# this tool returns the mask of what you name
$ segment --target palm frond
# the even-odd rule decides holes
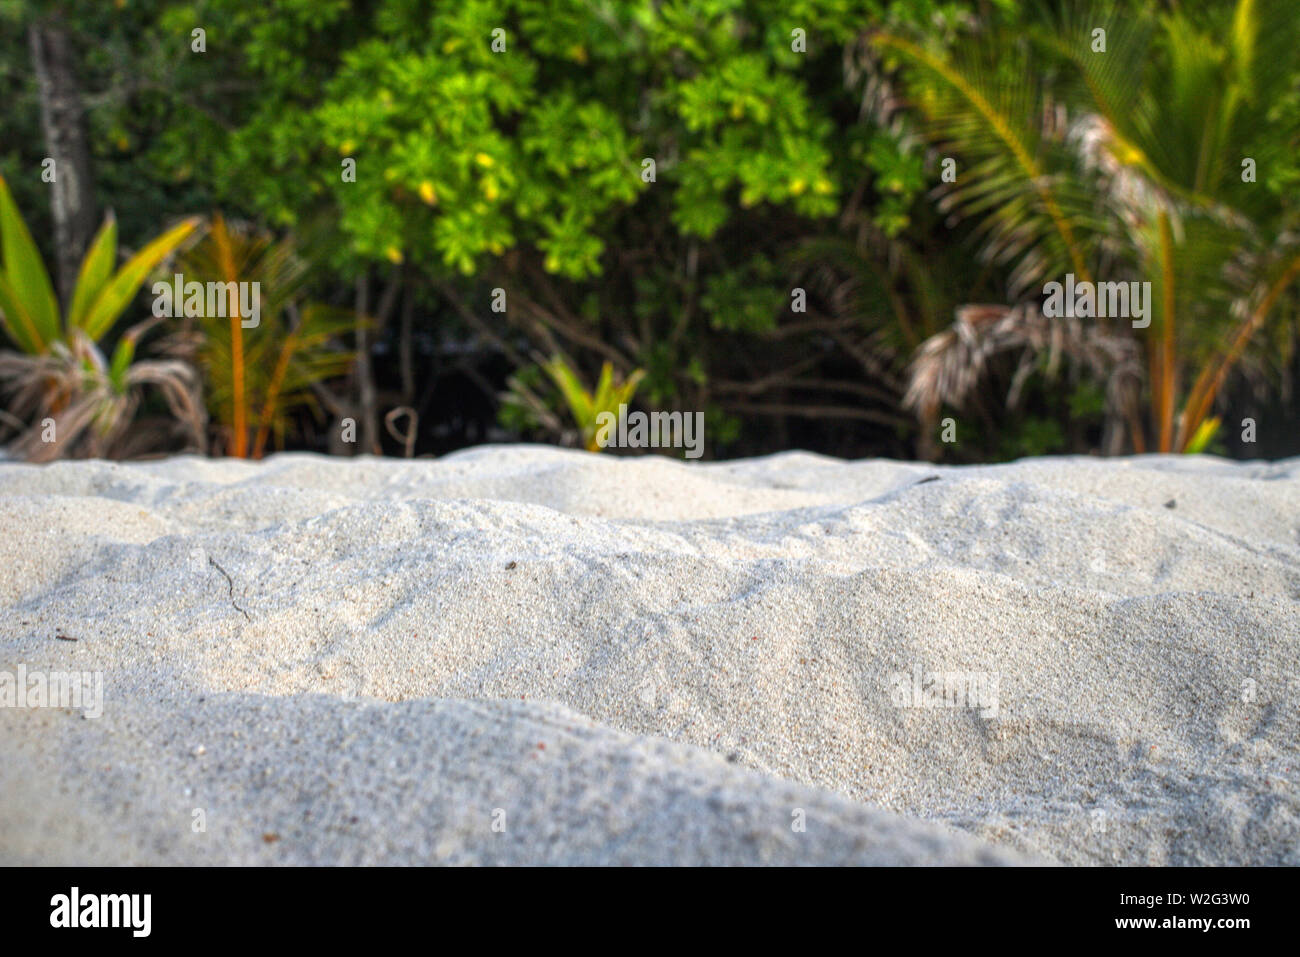
[[[940,53],[898,35],[877,34],[875,44],[904,61],[907,91],[924,118],[923,130],[929,141],[963,159],[956,182],[939,188],[941,210],[976,221],[982,256],[989,262],[1015,262],[1012,278],[1013,297],[1050,276],[1072,271],[1086,280],[1094,228],[1085,190],[1074,186],[1075,165],[1062,146],[1042,136],[1042,119],[1047,101],[1041,81],[1028,79],[1037,76],[1027,39],[1003,35],[966,37],[952,52]]]
[[[170,360],[138,360],[129,363],[119,381],[96,343],[79,330],[67,341],[56,341],[45,354],[0,352],[0,379],[9,395],[12,413],[33,424],[10,445],[13,453],[30,461],[43,462],[65,457],[115,457],[122,453],[123,443],[146,388],[158,388],[172,412],[172,422],[180,423],[189,448],[201,449],[204,421],[196,371],[186,363]],[[171,436],[165,432],[152,436],[153,445],[166,448]],[[133,444],[139,452],[148,449],[137,438]]]
[[[904,407],[915,411],[924,423],[934,423],[944,405],[960,410],[982,382],[994,358],[1009,355],[1017,358],[1017,370],[1005,401],[1009,407],[1017,405],[1020,390],[1039,355],[1049,355],[1049,367],[1054,367],[1062,357],[1106,385],[1107,413],[1115,422],[1125,421],[1136,407],[1141,379],[1140,357],[1135,341],[1103,326],[1078,319],[1044,317],[1035,306],[967,305],[958,309],[952,327],[929,338],[919,349],[911,365],[908,386],[903,401]]]

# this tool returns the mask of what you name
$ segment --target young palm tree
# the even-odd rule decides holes
[[[198,382],[193,370],[178,361],[136,360],[137,341],[155,320],[136,325],[120,338],[109,361],[99,345],[134,299],[145,279],[199,225],[196,219],[187,220],[166,231],[118,267],[116,223],[110,214],[83,259],[70,302],[61,310],[48,274],[4,180],[0,179],[0,324],[18,351],[0,351],[0,387],[9,397],[8,421],[21,429],[12,451],[37,462],[64,456],[110,456],[116,454],[148,386],[159,390],[192,446],[201,446],[203,425],[201,405],[196,400]]]
[[[357,326],[355,312],[317,303],[297,304],[311,270],[290,237],[274,241],[268,236],[231,228],[221,216],[215,216],[203,241],[184,255],[180,264],[187,281],[258,284],[260,311],[258,326],[245,329],[237,309],[226,310],[230,316],[195,316],[196,327],[172,340],[172,353],[196,359],[205,371],[211,412],[227,437],[226,452],[237,457],[262,457],[272,436],[282,439],[292,410],[317,406],[312,385],[346,372],[353,360],[353,353],[338,346],[339,339]]]
[[[948,53],[899,35],[878,33],[873,44],[902,69],[910,97],[922,117],[923,131],[942,154],[958,159],[958,175],[941,193],[942,210],[974,223],[983,258],[1010,266],[1010,295],[1022,305],[1046,282],[1072,272],[1079,281],[1150,281],[1152,321],[1144,335],[1152,443],[1158,451],[1189,451],[1205,445],[1217,423],[1208,417],[1227,376],[1271,317],[1300,272],[1299,207],[1286,204],[1277,174],[1300,132],[1296,100],[1300,23],[1291,0],[1238,0],[1230,19],[1216,23],[1210,14],[1099,5],[1077,6],[1027,31],[993,31],[963,39]],[[944,381],[970,387],[970,377],[938,374],[933,364],[966,361],[963,354],[934,339],[918,352],[909,397],[914,408],[961,405],[962,391],[932,392]],[[1134,418],[1129,433],[1135,450],[1146,449],[1146,430]],[[1093,337],[1134,335],[1111,318]],[[980,333],[967,323],[962,336]]]
[[[644,370],[638,369],[621,381],[615,381],[613,366],[609,361],[603,364],[595,392],[588,391],[582,384],[570,365],[561,356],[554,356],[543,366],[560,391],[574,421],[581,433],[585,450],[598,453],[602,447],[597,440],[598,417],[606,412],[618,415],[620,406],[630,402],[645,375]]]
[[[195,369],[181,361],[133,360],[134,346],[145,330],[159,320],[152,319],[131,328],[122,339],[110,365],[93,339],[75,328],[66,340],[55,341],[44,354],[0,353],[0,376],[10,397],[12,415],[34,423],[15,440],[10,451],[30,461],[42,462],[64,457],[114,458],[122,451],[146,387],[156,388],[163,396],[188,448],[201,449],[205,421]],[[169,435],[154,435],[149,443],[134,442],[137,450],[168,444],[157,440],[173,438]]]

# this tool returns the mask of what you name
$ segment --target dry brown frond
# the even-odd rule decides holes
[[[1039,354],[1049,355],[1049,369],[1055,370],[1062,359],[1106,384],[1107,419],[1118,426],[1137,406],[1141,377],[1140,353],[1136,341],[1100,324],[1075,318],[1046,318],[1035,306],[967,305],[956,310],[956,320],[950,328],[927,339],[918,350],[909,370],[909,381],[902,405],[914,411],[928,429],[945,403],[959,410],[985,377],[990,362],[996,357],[1016,353],[1020,358],[1005,402],[1010,409],[1019,402],[1019,393]],[[1112,440],[1107,451],[1117,451]]]
[[[0,387],[9,394],[11,414],[29,425],[9,446],[13,455],[38,463],[63,458],[118,458],[128,450],[125,440],[146,387],[159,388],[174,418],[170,427],[151,434],[148,442],[134,435],[128,447],[133,454],[174,444],[177,423],[189,449],[201,449],[206,422],[195,371],[187,363],[171,360],[137,360],[127,368],[121,390],[114,386],[108,365],[96,344],[83,334],[75,334],[69,343],[57,342],[43,356],[0,351]]]

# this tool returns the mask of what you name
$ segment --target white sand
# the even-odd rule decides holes
[[[293,453],[258,464],[185,458],[142,464],[0,465],[0,669],[103,671],[103,717],[55,709],[0,708],[0,863],[1011,863],[1300,864],[1300,462],[1234,464],[1211,458],[1041,459],[994,467],[947,468],[876,461],[851,463],[799,453],[707,466],[520,446],[479,448],[435,461],[337,460]],[[975,708],[898,707],[890,676],[915,670],[998,677],[996,717]],[[204,809],[206,832],[193,831],[194,808]]]

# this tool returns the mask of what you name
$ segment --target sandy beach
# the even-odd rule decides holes
[[[141,463],[0,464],[0,674],[102,674],[102,715],[73,707],[0,707],[0,864],[81,864],[1300,864],[1300,461],[1239,463],[1203,456],[1029,459],[1007,465],[948,467],[874,460],[850,462],[801,453],[708,464],[590,454],[538,446],[485,446],[435,460],[337,459],[292,452],[257,463],[184,457]]]

